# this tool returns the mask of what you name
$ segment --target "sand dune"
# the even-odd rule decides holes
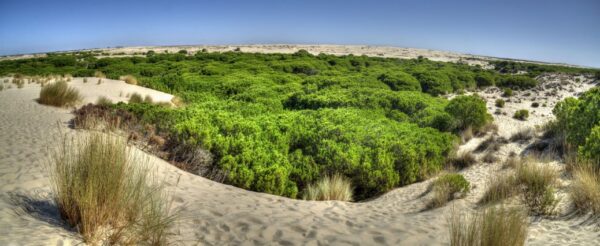
[[[501,162],[490,164],[480,163],[461,172],[475,186],[466,198],[454,201],[439,209],[423,211],[430,196],[422,196],[430,181],[423,182],[399,188],[373,200],[359,203],[303,201],[254,192],[219,183],[182,171],[162,160],[149,156],[161,180],[166,182],[176,208],[181,209],[181,218],[174,228],[175,244],[190,245],[412,245],[448,245],[447,216],[453,208],[466,213],[474,211],[476,203],[483,194],[486,178],[501,171]],[[80,243],[78,236],[63,225],[55,208],[50,199],[48,178],[44,168],[44,162],[62,134],[78,134],[76,130],[69,129],[70,110],[40,105],[35,102],[41,88],[36,84],[30,84],[21,89],[11,88],[0,92],[0,202],[0,245],[67,245]],[[554,220],[533,218],[527,243],[531,245],[600,245],[600,232],[595,225],[583,223],[585,218],[569,218],[560,217]],[[551,119],[550,111],[553,105],[564,97],[574,95],[593,86],[585,77],[579,85],[569,78],[573,91],[563,90],[556,96],[547,97],[547,107],[537,108],[528,121],[522,122],[511,118],[513,110],[531,107],[532,97],[519,94],[513,98],[522,100],[508,103],[505,108],[507,115],[494,115],[501,136],[509,136],[520,127],[532,127]],[[155,101],[170,101],[171,95],[113,80],[97,85],[94,80],[84,84],[80,78],[74,80],[71,84],[83,93],[86,102],[94,102],[101,94],[115,101],[126,101],[124,94],[135,92],[152,95]],[[525,144],[510,143],[499,150],[499,156],[507,156],[510,151],[521,152]],[[493,113],[493,101],[501,92],[490,90],[478,93],[488,100],[488,105]],[[475,138],[461,147],[464,152],[475,147],[484,138]],[[534,97],[552,89],[542,86],[557,79],[548,77]],[[562,206],[567,203],[567,199],[563,199]],[[559,169],[561,164],[554,163]]]

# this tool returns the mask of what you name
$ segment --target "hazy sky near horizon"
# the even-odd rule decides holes
[[[178,0],[156,1],[134,1],[120,0],[88,1],[0,0],[0,55],[16,54],[115,46],[156,45],[284,43],[315,44],[362,44],[435,49],[483,55],[566,63],[600,67],[600,0],[546,1],[520,1],[516,0],[494,1],[485,0],[453,1],[414,0],[410,1],[357,1],[349,0],[315,1],[311,0],[297,1],[286,0],[258,1],[189,1]]]

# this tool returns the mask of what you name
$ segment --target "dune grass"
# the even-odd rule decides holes
[[[539,164],[531,160],[522,163],[516,170],[515,176],[516,180],[523,188],[523,200],[533,214],[538,215],[550,215],[554,213],[558,200],[554,194],[555,188],[557,184],[558,174],[554,169],[547,165]]]
[[[40,94],[39,103],[49,105],[60,107],[67,106],[72,106],[83,99],[77,90],[73,88],[68,86],[66,82],[60,81],[45,86],[41,89]]]
[[[96,103],[97,105],[101,105],[105,106],[112,105],[113,103],[113,101],[108,98],[104,96],[101,96],[97,99]]]
[[[336,174],[332,176],[326,176],[314,184],[309,184],[306,189],[304,195],[303,200],[318,200],[323,201],[327,200],[352,201],[352,185],[350,181],[346,178],[340,175]]]
[[[497,208],[491,207],[472,215],[468,215],[460,216],[457,210],[453,210],[449,220],[450,245],[455,246],[520,246],[525,244],[528,230],[528,221],[525,213],[519,209],[515,208]]]
[[[582,214],[590,212],[596,216],[600,214],[600,170],[596,166],[585,164],[580,164],[573,168],[573,181],[569,191],[575,209]]]
[[[53,156],[50,163],[50,178],[56,201],[62,217],[82,235],[85,242],[93,244],[97,243],[130,245],[139,244],[162,245],[167,243],[168,231],[177,216],[170,212],[170,205],[163,190],[162,186],[155,184],[153,175],[147,168],[147,160],[135,154],[128,148],[124,139],[116,136],[98,133],[93,133],[79,138],[65,139],[63,146]]]
[[[501,175],[493,175],[488,178],[486,186],[486,190],[483,196],[480,200],[479,203],[483,205],[492,203],[496,203],[504,200],[517,194],[519,190],[519,186],[514,175],[508,174],[503,174]]]
[[[124,80],[127,84],[137,85],[138,83],[137,79],[134,76],[130,75],[124,75],[126,76],[122,76],[121,75],[120,80]]]

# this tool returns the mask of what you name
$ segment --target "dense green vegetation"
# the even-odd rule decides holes
[[[526,75],[532,78],[542,73],[547,72],[556,72],[572,74],[594,74],[598,75],[598,69],[575,67],[566,66],[543,64],[539,64],[523,62],[507,61],[491,61],[490,63],[495,66],[495,70],[501,73],[505,73],[512,74],[520,72],[526,72]]]
[[[556,129],[565,137],[567,143],[582,157],[591,160],[599,166],[600,164],[600,88],[596,87],[584,93],[579,99],[572,98],[568,98],[557,104],[553,110],[554,115],[557,117]]]
[[[462,64],[435,62],[424,59],[408,60],[354,56],[312,55],[303,50],[293,54],[253,54],[237,52],[214,53],[200,52],[193,54],[182,51],[174,54],[160,54],[150,51],[145,56],[128,57],[96,58],[93,53],[53,54],[43,58],[0,61],[0,75],[16,73],[30,75],[71,74],[75,76],[92,76],[100,73],[111,79],[132,75],[140,85],[179,95],[187,104],[183,108],[168,108],[143,102],[128,104],[118,104],[112,107],[131,111],[144,123],[155,125],[158,132],[169,137],[167,149],[172,145],[184,146],[191,150],[199,148],[209,151],[212,156],[210,165],[225,174],[225,182],[247,189],[292,197],[302,195],[307,186],[329,175],[337,174],[349,178],[354,187],[354,199],[360,200],[382,193],[398,186],[421,180],[440,170],[452,153],[457,140],[456,133],[470,127],[476,130],[491,120],[482,100],[473,96],[461,96],[449,101],[435,95],[483,86],[496,85],[518,89],[534,86],[536,82],[529,77],[509,75]]]

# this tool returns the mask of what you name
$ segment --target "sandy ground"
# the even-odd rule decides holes
[[[501,162],[490,164],[481,163],[460,172],[470,181],[474,188],[466,198],[454,201],[439,209],[423,211],[430,197],[424,194],[430,181],[423,182],[399,188],[371,201],[359,203],[303,201],[248,191],[219,183],[182,171],[162,160],[149,156],[161,180],[166,182],[175,206],[182,210],[180,219],[174,229],[175,244],[188,245],[448,245],[447,218],[453,208],[463,212],[473,212],[477,207],[476,203],[483,194],[486,178],[501,171]],[[39,85],[29,84],[21,89],[14,87],[0,92],[0,208],[0,245],[68,245],[81,243],[77,234],[64,226],[50,197],[49,183],[44,167],[48,154],[62,134],[80,134],[68,128],[68,121],[72,116],[69,109],[62,109],[41,105],[35,102],[40,90]],[[600,232],[595,224],[585,223],[585,217],[568,218],[560,216],[554,219],[533,218],[527,241],[529,245],[600,245]],[[508,115],[494,115],[499,128],[499,134],[507,137],[522,127],[532,127],[543,123],[551,118],[550,110],[556,102],[564,97],[574,95],[591,87],[587,79],[577,84],[571,78],[567,78],[566,90],[557,90],[558,95],[545,98],[548,107],[530,108],[532,97],[518,94],[503,109]],[[142,94],[150,94],[155,98],[171,99],[169,95],[117,81],[108,80],[98,86],[93,79],[86,83],[76,78],[71,84],[84,93],[87,102],[94,102],[100,94],[116,100],[127,100],[118,94],[138,91]],[[527,144],[510,143],[496,153],[503,159],[511,151],[520,152]],[[511,118],[513,111],[522,108],[529,108],[533,112],[528,121],[518,121]],[[478,93],[488,100],[489,111],[494,112],[493,102],[501,93],[491,89]],[[475,138],[461,146],[461,151],[470,151],[484,138]],[[537,97],[554,89],[541,86],[539,92],[532,93]],[[549,84],[562,78],[543,78]],[[561,164],[554,162],[558,169]]]

